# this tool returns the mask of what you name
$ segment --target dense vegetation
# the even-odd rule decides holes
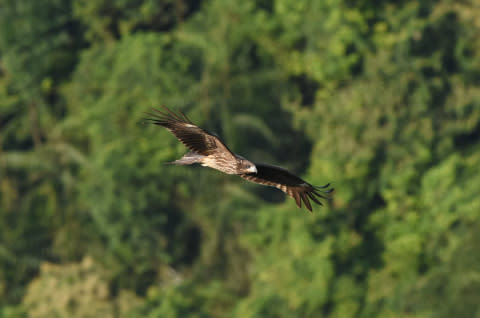
[[[474,0],[405,1],[195,0],[0,0],[0,317],[432,317],[473,317],[480,312],[480,219],[480,8]],[[220,135],[232,149],[250,159],[285,166],[318,186],[332,181],[336,192],[330,205],[308,213],[278,191],[202,168],[166,166],[162,163],[179,158],[186,149],[163,129],[141,123],[145,111],[162,104],[185,112],[195,122]]]

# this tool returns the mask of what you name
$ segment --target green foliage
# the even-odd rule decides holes
[[[115,297],[110,294],[106,272],[93,262],[89,257],[78,264],[67,264],[60,266],[47,263],[42,264],[38,278],[32,281],[29,286],[23,301],[26,309],[32,318],[53,317],[115,317],[124,315],[139,302],[138,298],[131,292],[120,290]]]
[[[251,0],[159,1],[57,0],[53,1],[5,0],[0,2],[0,317],[321,317],[474,317],[479,311],[478,255],[480,166],[480,39],[480,11],[474,1],[346,1]],[[182,155],[186,149],[166,131],[145,123],[145,113],[161,104],[184,112],[197,124],[220,135],[234,151],[256,161],[283,165],[317,186],[331,181],[336,189],[332,202],[310,214],[298,210],[291,199],[284,200],[280,192],[210,170],[164,165]]]
[[[104,0],[95,1],[77,0],[72,0],[74,14],[82,21],[85,28],[85,35],[88,40],[92,42],[103,41],[113,41],[118,38],[141,30],[166,31],[180,23],[191,14],[196,11],[201,3],[201,1],[175,0],[143,0],[139,1],[135,0],[122,0],[118,1]]]

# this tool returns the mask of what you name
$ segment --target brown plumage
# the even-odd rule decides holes
[[[324,205],[318,199],[328,199],[327,195],[333,191],[333,188],[329,188],[330,184],[319,187],[313,186],[285,169],[276,166],[260,163],[254,163],[230,151],[226,145],[216,136],[195,125],[181,112],[178,114],[163,106],[164,111],[154,109],[147,115],[151,116],[148,120],[157,125],[163,126],[167,129],[191,151],[189,152],[180,159],[171,163],[175,164],[187,165],[197,163],[223,172],[229,174],[235,174],[249,181],[260,184],[275,187],[283,191],[291,197],[295,199],[297,206],[301,207],[302,200],[307,208],[311,213],[312,207],[309,199],[320,205]]]
[[[303,201],[308,210],[311,212],[312,210],[311,204],[309,198],[316,203],[320,205],[324,205],[318,200],[319,198],[328,199],[327,195],[333,191],[333,187],[329,189],[330,184],[318,187],[310,184],[293,174],[287,170],[280,167],[261,163],[255,163],[257,169],[257,173],[240,174],[240,177],[252,182],[275,187],[283,191],[291,197],[295,199],[297,206],[301,208],[301,201]]]

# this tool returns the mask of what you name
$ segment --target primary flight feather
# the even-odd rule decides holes
[[[196,163],[215,169],[228,174],[235,174],[249,181],[260,184],[275,187],[281,190],[291,197],[295,199],[297,206],[301,207],[302,201],[310,212],[313,210],[309,199],[318,204],[323,205],[319,198],[327,199],[326,195],[332,192],[334,188],[329,188],[329,184],[319,187],[312,185],[285,169],[275,166],[262,163],[254,163],[234,153],[216,136],[195,125],[182,112],[176,113],[165,107],[163,111],[154,109],[147,115],[151,116],[148,120],[155,124],[166,128],[180,141],[187,147],[190,151],[180,159],[173,162],[173,164],[188,165]]]

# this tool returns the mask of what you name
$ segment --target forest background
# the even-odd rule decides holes
[[[479,317],[480,307],[480,5],[477,0],[401,1],[332,0],[318,1],[282,0],[116,0],[0,0],[0,317],[446,317]],[[218,134],[237,153],[255,161],[282,165],[318,186],[331,181],[336,191],[330,204],[315,209],[312,215],[279,192],[204,168],[167,166],[162,163],[179,158],[186,150],[170,133],[156,126],[142,124],[145,110],[162,105],[185,112],[195,123]]]

